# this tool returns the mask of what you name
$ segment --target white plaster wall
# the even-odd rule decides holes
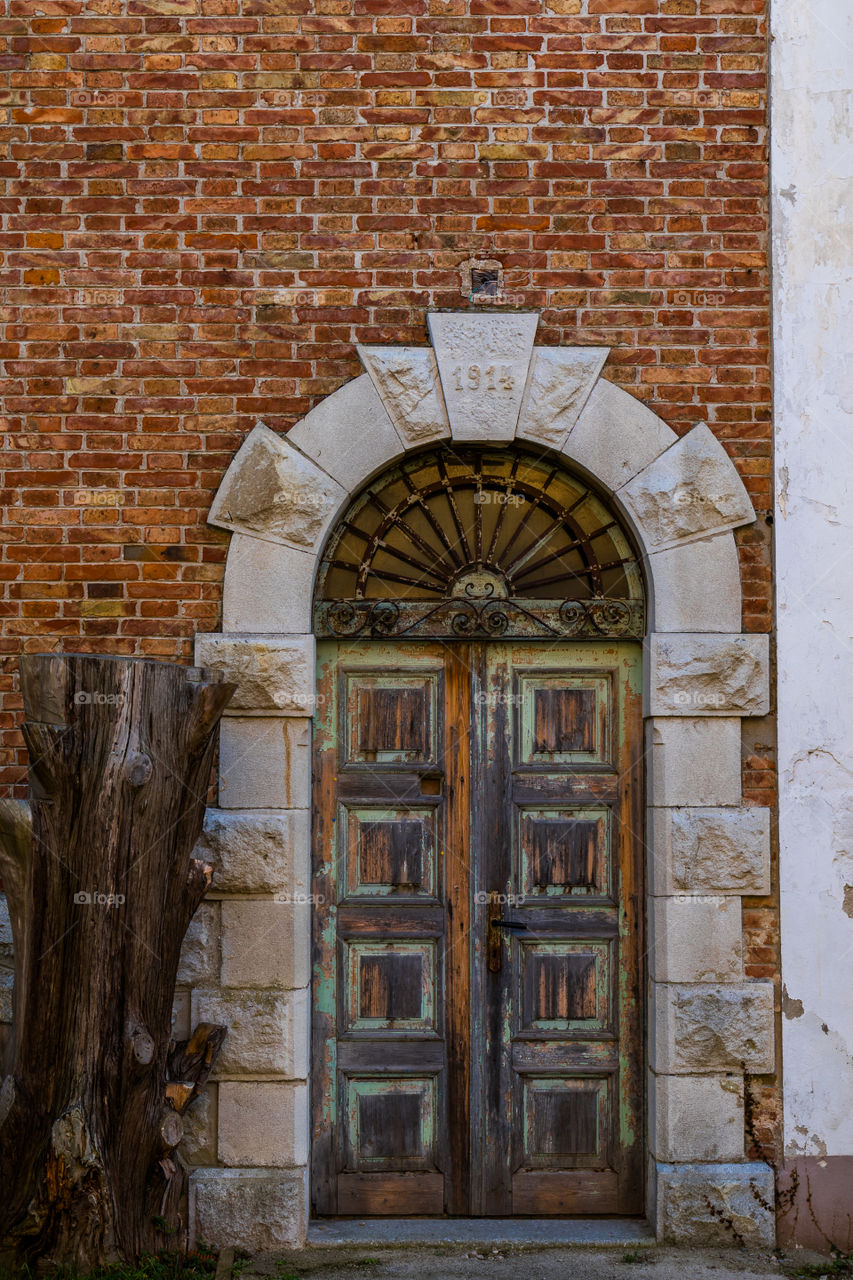
[[[772,157],[777,600],[779,650],[780,873],[782,928],[784,1119],[786,1155],[853,1155],[853,348],[853,7],[848,0],[772,0]]]

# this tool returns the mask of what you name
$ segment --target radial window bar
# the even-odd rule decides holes
[[[589,483],[552,459],[513,446],[501,451],[466,446],[435,449],[410,457],[375,480],[354,500],[331,540],[321,566],[315,604],[315,630],[319,636],[601,636],[641,636],[644,631],[643,579],[630,538],[604,499]]]

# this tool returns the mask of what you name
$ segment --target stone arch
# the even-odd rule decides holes
[[[649,962],[649,1210],[661,1238],[698,1240],[719,1235],[721,1215],[735,1218],[743,1238],[772,1239],[772,1172],[745,1152],[743,1074],[773,1071],[773,984],[745,979],[742,956],[741,896],[769,892],[769,810],[741,806],[740,720],[768,710],[768,636],[741,633],[741,587],[733,530],[756,517],[733,462],[705,424],[679,437],[640,401],[600,376],[609,350],[598,347],[535,347],[535,313],[441,312],[429,315],[431,347],[360,346],[365,372],[322,401],[284,437],[258,424],[230,463],[210,510],[209,523],[232,531],[224,582],[223,634],[197,636],[196,662],[225,669],[239,688],[222,724],[219,809],[210,811],[204,840],[218,866],[221,901],[221,970],[207,979],[220,1020],[228,1021],[227,1003],[279,992],[270,1035],[290,1045],[278,1055],[233,1048],[233,1077],[220,1083],[217,1152],[222,1168],[196,1170],[192,1182],[198,1234],[213,1240],[226,1203],[289,1203],[288,1240],[303,1238],[306,1224],[308,953],[308,895],[310,778],[309,731],[314,684],[311,609],[315,577],[327,537],[343,509],[368,481],[413,449],[444,440],[501,444],[516,440],[556,451],[608,492],[641,549],[649,593],[649,631],[645,644]],[[288,938],[278,938],[275,913],[282,897],[289,899]],[[234,1015],[252,1021],[241,1005]]]

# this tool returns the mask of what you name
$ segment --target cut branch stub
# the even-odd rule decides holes
[[[15,1034],[0,1126],[0,1261],[16,1263],[38,1259],[87,1269],[110,1259],[129,1260],[176,1240],[177,1212],[186,1174],[177,1152],[179,1114],[203,1086],[225,1033],[224,1028],[198,1028],[180,1080],[189,1090],[176,1108],[168,1064],[175,979],[186,926],[210,882],[210,868],[190,857],[202,824],[218,719],[234,688],[216,672],[144,660],[71,655],[27,655],[20,662],[26,720],[23,730],[30,753],[31,805],[0,807],[0,867],[9,897],[15,948]],[[165,1238],[154,1221],[165,1218],[169,1237]]]

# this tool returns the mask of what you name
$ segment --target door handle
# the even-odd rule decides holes
[[[501,899],[505,896],[494,890],[490,895],[487,910],[487,958],[488,970],[493,973],[500,972],[502,964],[503,943],[501,931],[505,929],[511,931],[526,931],[528,926],[521,922],[503,920],[501,913]]]

